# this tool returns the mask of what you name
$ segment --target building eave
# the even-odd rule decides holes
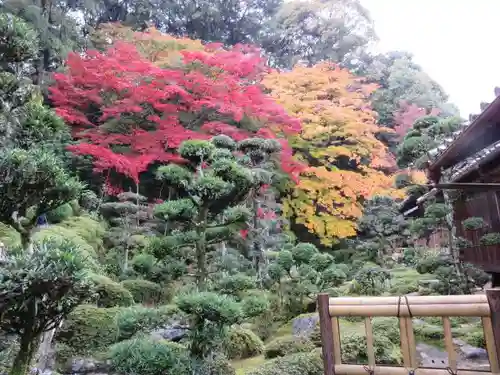
[[[437,171],[451,167],[455,162],[456,164],[457,154],[459,158],[463,155],[470,156],[465,154],[470,142],[470,136],[475,132],[479,131],[494,120],[500,118],[500,96],[497,96],[494,101],[487,106],[484,111],[477,116],[470,124],[465,124],[464,128],[458,132],[450,143],[438,146],[436,155],[432,155],[433,159],[429,164],[428,169],[431,173]]]

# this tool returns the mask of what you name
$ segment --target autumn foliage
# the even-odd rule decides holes
[[[394,129],[398,137],[397,138],[398,140],[402,140],[406,134],[412,127],[416,120],[420,118],[428,115],[433,116],[437,116],[441,112],[437,109],[428,110],[409,103],[403,100],[400,104],[399,108],[394,114],[394,122],[395,126]]]
[[[175,64],[168,64],[168,51],[163,50],[162,64],[158,64],[160,58],[142,54],[133,44],[118,41],[104,52],[90,50],[83,56],[75,53],[68,56],[66,73],[54,74],[55,83],[50,89],[50,96],[58,113],[74,130],[74,135],[80,142],[70,148],[74,153],[93,156],[95,169],[98,173],[113,170],[133,179],[137,185],[141,173],[154,163],[183,162],[175,151],[182,142],[189,139],[205,139],[222,132],[238,141],[253,136],[279,139],[283,146],[282,161],[283,169],[295,178],[301,167],[292,159],[290,146],[282,135],[293,134],[300,130],[300,121],[286,113],[283,108],[261,90],[260,82],[268,70],[257,49],[239,44],[227,50],[218,45],[211,44],[201,49],[190,50],[187,43],[181,44],[174,38],[169,38],[168,46],[179,58]],[[146,33],[139,42],[146,40],[148,44],[152,44],[151,40],[160,36]],[[166,48],[162,38],[157,44]],[[141,33],[133,33],[136,39]]]
[[[319,237],[323,244],[330,245],[340,239],[356,235],[356,220],[362,215],[362,204],[364,200],[376,194],[403,194],[393,190],[393,178],[386,175],[383,171],[394,168],[394,160],[383,143],[376,138],[377,133],[381,131],[388,132],[392,130],[377,127],[375,114],[371,109],[368,98],[376,86],[365,84],[345,70],[328,63],[322,63],[313,67],[297,66],[290,72],[270,74],[264,81],[265,86],[270,90],[278,102],[284,105],[289,112],[299,117],[302,121],[302,130],[299,135],[291,138],[292,145],[302,159],[310,165],[302,174],[299,182],[285,202],[286,213]]]

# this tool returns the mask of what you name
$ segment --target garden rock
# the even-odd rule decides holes
[[[318,314],[312,314],[308,316],[303,316],[295,318],[292,323],[292,334],[295,336],[305,336],[309,337],[311,335],[319,321],[319,317]]]
[[[189,326],[180,322],[174,322],[161,328],[155,330],[150,333],[154,339],[162,340],[166,340],[170,341],[177,342],[186,337],[189,332]]]
[[[73,358],[69,364],[69,368],[64,371],[65,373],[76,374],[105,374],[109,373],[110,369],[110,363],[107,361],[101,361],[91,358]]]

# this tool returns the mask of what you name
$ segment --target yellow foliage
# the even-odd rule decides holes
[[[193,51],[198,50],[205,50],[201,42],[202,41],[185,38],[177,38],[161,32],[154,27],[150,28],[143,32],[138,32],[133,30],[129,27],[116,23],[109,23],[101,26],[98,30],[92,37],[93,42],[99,46],[108,46],[118,41],[122,41],[134,44],[143,55],[158,66],[174,65],[181,62],[181,56],[180,51],[185,50]]]
[[[301,119],[303,124],[302,132],[291,140],[298,156],[311,166],[302,173],[300,181],[285,201],[285,213],[307,228],[311,232],[317,235],[324,245],[332,245],[342,238],[350,237],[356,235],[356,221],[361,216],[363,201],[375,195],[388,195],[398,198],[404,197],[404,191],[394,189],[394,178],[385,174],[394,168],[395,163],[386,146],[376,137],[379,132],[390,133],[390,129],[380,128],[376,123],[376,114],[371,108],[368,98],[377,86],[363,83],[362,79],[354,77],[350,72],[329,63],[322,63],[312,67],[297,66],[290,72],[273,72],[265,78],[264,84],[278,102],[284,106],[288,111]]]

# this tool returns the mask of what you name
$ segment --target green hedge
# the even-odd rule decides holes
[[[248,358],[262,354],[264,350],[264,345],[261,339],[253,332],[251,330],[238,327],[234,327],[230,329],[227,339],[225,342],[225,348],[229,359],[243,359]]]
[[[90,269],[100,274],[101,268],[97,260],[97,254],[94,248],[80,236],[72,230],[58,225],[54,225],[41,229],[33,234],[33,242],[43,242],[49,239],[56,241],[64,241],[69,240],[77,246],[86,260]]]
[[[48,222],[54,224],[60,223],[64,220],[69,218],[74,215],[73,209],[71,205],[68,203],[66,203],[50,211],[46,214]]]
[[[323,363],[319,351],[316,350],[309,353],[302,353],[294,354],[272,360],[248,372],[247,375],[323,375]]]
[[[106,224],[95,220],[88,216],[74,216],[65,220],[58,224],[58,226],[72,230],[76,234],[85,240],[88,244],[92,246],[95,251],[100,251],[103,247],[103,238],[105,234],[106,230]]]
[[[114,281],[106,276],[93,274],[91,277],[95,284],[96,282],[96,291],[98,295],[97,302],[97,307],[103,307],[130,306],[134,304],[134,300],[132,295],[129,290],[125,288],[119,283]]]
[[[311,340],[305,337],[298,337],[290,335],[276,339],[267,344],[265,348],[265,357],[269,359],[270,358],[274,358],[302,352],[311,352],[315,347]]]
[[[81,305],[76,308],[68,317],[64,322],[63,327],[58,331],[55,342],[64,344],[71,348],[75,355],[86,355],[107,350],[110,345],[130,338],[139,332],[144,331],[150,331],[164,324],[181,313],[175,306],[163,306],[156,308],[149,308],[141,306],[124,307],[102,308],[91,305]]]
[[[166,294],[163,290],[162,286],[153,282],[141,279],[135,279],[133,280],[126,280],[122,282],[123,287],[130,291],[132,295],[135,302],[143,304],[157,304],[161,302],[168,302],[163,300],[169,298],[166,298]]]
[[[112,369],[118,373],[123,374],[158,375],[170,374],[174,375],[191,375],[192,371],[189,353],[186,348],[178,344],[166,341],[159,341],[148,338],[138,338],[121,342],[112,346],[109,353]]]

